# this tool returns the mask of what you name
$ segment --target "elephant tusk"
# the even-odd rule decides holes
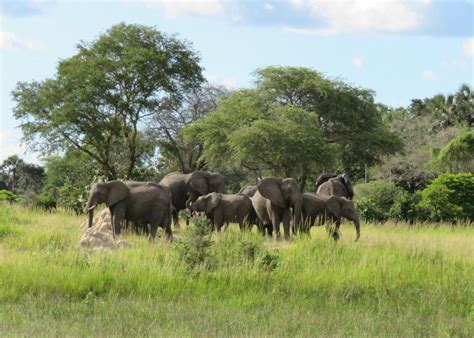
[[[92,206],[86,209],[89,211],[91,211],[95,209],[96,205]]]

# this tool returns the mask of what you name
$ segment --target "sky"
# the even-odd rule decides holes
[[[10,94],[18,82],[40,81],[54,76],[59,60],[73,56],[80,41],[91,42],[113,25],[121,22],[153,26],[159,30],[189,41],[200,56],[207,80],[234,89],[252,86],[256,69],[271,65],[310,67],[332,78],[339,78],[353,85],[369,88],[376,91],[376,101],[393,106],[408,106],[412,98],[429,97],[439,93],[447,94],[454,93],[464,82],[474,87],[474,0],[281,0],[275,1],[223,0],[116,0],[86,1],[0,0],[0,161],[13,154],[17,154],[28,161],[39,162],[39,155],[32,152],[21,140],[22,134],[13,115],[15,104]]]

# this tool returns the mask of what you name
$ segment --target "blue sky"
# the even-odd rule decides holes
[[[0,145],[0,161],[16,152],[28,160],[37,161],[37,154],[25,151],[27,146],[20,144],[21,133],[12,115],[13,103],[10,94],[18,81],[42,80],[54,75],[58,60],[72,56],[79,41],[91,41],[116,23],[122,22],[149,25],[168,33],[173,33],[193,43],[194,49],[200,53],[208,80],[233,88],[252,86],[252,73],[255,69],[269,65],[286,65],[311,67],[331,77],[338,77],[350,83],[375,90],[377,101],[394,106],[407,106],[412,98],[423,98],[439,93],[453,93],[463,82],[474,86],[474,0],[409,0],[281,0],[277,1],[207,0],[150,0],[54,1],[32,0],[26,1],[0,0]]]

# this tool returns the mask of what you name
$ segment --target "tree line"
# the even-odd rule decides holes
[[[79,42],[75,56],[59,61],[56,74],[43,81],[19,82],[12,94],[15,102],[14,116],[19,122],[29,148],[42,153],[45,169],[33,194],[79,211],[85,201],[84,193],[93,181],[117,179],[158,180],[168,172],[176,170],[186,173],[201,169],[218,171],[225,175],[229,191],[237,191],[241,185],[270,176],[295,177],[303,189],[310,190],[321,172],[347,172],[355,181],[378,180],[387,181],[411,193],[423,189],[442,172],[474,172],[474,153],[472,125],[474,120],[474,94],[469,85],[463,85],[452,95],[439,94],[431,98],[414,99],[408,107],[394,108],[375,102],[375,91],[349,84],[341,80],[328,77],[311,68],[270,66],[255,70],[253,87],[231,90],[208,83],[204,77],[199,55],[190,43],[146,26],[121,24],[112,27],[92,42]],[[5,180],[11,183],[10,170],[5,162],[1,170]]]

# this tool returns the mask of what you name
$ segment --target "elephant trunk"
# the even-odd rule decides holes
[[[92,227],[94,212],[94,207],[88,209],[88,226],[89,228]]]
[[[89,228],[92,227],[94,212],[95,206],[96,208],[97,203],[94,202],[92,197],[90,198],[89,199],[87,204],[88,216],[88,226]]]
[[[357,242],[359,240],[360,236],[360,222],[358,217],[357,217],[354,222],[356,231],[356,237],[355,241]]]

